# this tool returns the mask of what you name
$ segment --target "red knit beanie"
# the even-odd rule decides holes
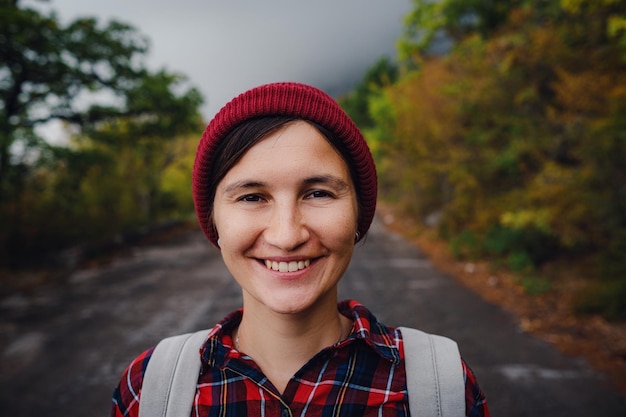
[[[216,247],[218,237],[214,226],[210,223],[209,214],[212,210],[211,191],[209,188],[209,178],[217,144],[235,127],[242,122],[255,117],[284,115],[314,122],[331,131],[345,146],[351,160],[346,162],[351,165],[356,173],[355,184],[360,207],[357,241],[361,239],[369,229],[375,213],[377,194],[377,180],[376,169],[369,149],[360,131],[351,119],[329,95],[314,87],[304,84],[287,82],[263,85],[252,89],[234,98],[219,111],[207,126],[198,146],[192,176],[192,188],[197,217],[206,236]]]

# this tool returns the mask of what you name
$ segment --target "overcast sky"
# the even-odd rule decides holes
[[[394,58],[396,54],[395,43],[401,33],[403,16],[411,9],[411,0],[108,0],[53,0],[43,3],[32,0],[21,0],[22,5],[35,5],[42,10],[55,10],[62,21],[67,22],[81,16],[94,16],[105,21],[113,18],[133,25],[151,40],[151,51],[148,62],[153,69],[162,68],[185,74],[202,93],[206,101],[202,111],[207,120],[231,98],[247,89],[267,82],[282,81],[299,81],[315,85],[333,94],[343,92],[362,76],[365,70],[384,55]]]

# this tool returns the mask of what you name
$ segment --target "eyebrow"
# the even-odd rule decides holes
[[[266,186],[266,184],[262,182],[250,180],[244,180],[240,181],[237,181],[226,186],[223,193],[229,193],[239,189],[258,188]]]
[[[303,185],[324,184],[333,184],[337,187],[343,189],[349,188],[349,184],[342,179],[331,175],[321,175],[306,178],[301,182]],[[230,193],[236,190],[243,189],[263,188],[267,186],[267,183],[255,180],[240,180],[232,183],[226,186],[223,193]]]
[[[313,184],[333,184],[340,188],[349,188],[349,184],[344,180],[334,176],[330,175],[323,175],[321,176],[316,176],[304,179],[303,183],[308,185]]]

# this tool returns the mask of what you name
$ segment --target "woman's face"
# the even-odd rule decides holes
[[[258,307],[265,308],[277,313],[294,313],[303,312],[321,301],[336,301],[336,286],[351,260],[357,226],[358,209],[355,189],[346,163],[319,131],[306,122],[296,121],[271,134],[252,147],[226,175],[217,186],[213,210],[213,217],[225,263],[242,288],[245,308]]]

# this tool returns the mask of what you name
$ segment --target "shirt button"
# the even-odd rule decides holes
[[[290,411],[287,409],[283,408],[282,412],[281,413],[281,417],[290,417],[291,415]]]

